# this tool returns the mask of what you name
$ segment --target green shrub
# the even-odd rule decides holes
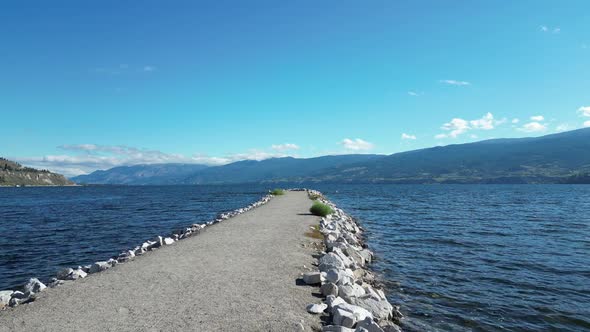
[[[285,191],[282,189],[280,189],[278,188],[273,190],[269,193],[276,196],[283,195],[285,194]]]
[[[334,212],[331,207],[325,204],[315,201],[310,209],[310,212],[315,215],[324,217]]]

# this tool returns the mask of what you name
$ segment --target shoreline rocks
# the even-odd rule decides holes
[[[323,240],[326,251],[321,253],[318,262],[318,271],[305,273],[302,279],[308,284],[316,284],[317,279],[311,279],[311,275],[322,275],[319,285],[321,294],[325,297],[324,303],[329,316],[328,323],[322,327],[322,331],[353,331],[357,332],[366,331],[374,332],[389,331],[402,331],[398,325],[402,317],[398,308],[389,303],[382,289],[377,287],[373,273],[366,268],[373,258],[373,253],[364,246],[362,231],[353,218],[324,197],[320,192],[313,190],[306,190],[310,198],[317,200],[331,207],[334,213],[322,218],[319,225],[319,231],[323,236]],[[310,304],[306,309],[310,312],[316,313],[318,304]],[[295,189],[301,191],[306,189]]]
[[[157,236],[132,249],[127,250],[105,261],[99,261],[83,267],[79,265],[76,269],[72,268],[63,268],[56,273],[56,277],[50,279],[46,285],[36,278],[31,278],[24,287],[24,292],[9,290],[0,290],[0,310],[26,303],[34,301],[39,294],[47,288],[55,288],[65,283],[88,277],[88,275],[102,272],[115,266],[118,264],[130,261],[150,251],[166,246],[171,245],[178,241],[201,233],[205,228],[226,220],[268,203],[275,195],[267,194],[257,201],[245,207],[218,214],[215,219],[201,223],[195,223],[190,226],[183,229],[174,231],[167,236]]]

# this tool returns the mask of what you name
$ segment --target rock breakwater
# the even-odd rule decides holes
[[[249,211],[267,203],[272,199],[273,195],[267,194],[257,201],[245,207],[221,213],[213,220],[202,223],[196,223],[182,229],[173,232],[165,236],[157,236],[131,249],[125,250],[118,255],[104,261],[99,261],[89,265],[72,268],[64,268],[57,272],[56,276],[52,278],[45,283],[36,278],[31,278],[24,286],[22,290],[6,290],[0,291],[0,310],[16,306],[34,301],[47,288],[52,288],[57,287],[66,283],[85,278],[93,274],[105,271],[118,265],[127,262],[156,249],[173,244],[178,241],[197,235],[202,232],[208,227]]]
[[[352,331],[359,332],[402,331],[398,325],[402,317],[399,309],[390,304],[383,291],[376,283],[375,275],[366,268],[375,255],[367,248],[363,240],[363,231],[352,217],[323,196],[320,192],[313,190],[307,190],[309,197],[331,207],[334,213],[322,218],[319,224],[319,231],[323,236],[325,250],[320,254],[317,264],[319,270],[306,273],[301,277],[306,284],[319,286],[324,300],[322,304],[311,304],[306,308],[310,313],[327,315],[327,324],[322,327],[322,331]]]

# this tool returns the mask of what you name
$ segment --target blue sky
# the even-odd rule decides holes
[[[497,137],[535,136],[590,126],[590,25],[587,20],[589,1],[517,1],[431,1],[200,1],[143,2],[104,1],[82,4],[78,1],[27,1],[0,4],[0,120],[5,139],[0,143],[0,154],[28,164],[73,175],[124,164],[166,162],[225,163],[242,159],[257,159],[288,155],[303,157],[345,153],[390,153],[438,145],[468,142]]]

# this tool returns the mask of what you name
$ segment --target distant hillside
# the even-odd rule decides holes
[[[206,165],[192,164],[152,164],[146,165],[122,166],[103,171],[103,170],[96,171],[88,175],[81,175],[71,179],[77,183],[94,184],[115,184],[138,185],[155,185],[182,184],[188,176],[206,168]]]
[[[352,165],[336,166],[314,175],[311,179],[319,181],[354,182],[428,183],[588,183],[590,172],[590,127],[577,130],[535,138],[505,139],[497,139],[465,144],[461,144],[430,148],[394,154],[380,159]]]
[[[302,159],[298,158],[274,158],[261,161],[241,161],[222,166],[208,167],[201,165],[190,165],[168,164],[119,167],[74,178],[77,183],[126,184],[215,184],[291,182],[384,183],[590,183],[590,127],[573,131],[533,138],[500,139],[430,148],[399,153],[387,156],[377,155],[341,155]]]
[[[61,185],[73,185],[74,183],[65,178],[63,175],[52,173],[46,170],[39,170],[32,168],[23,166],[13,161],[8,160],[4,158],[0,158],[0,186],[14,186],[18,185],[23,186]]]
[[[196,173],[185,180],[186,184],[207,184],[230,183],[276,182],[288,181],[292,182],[300,181],[331,167],[345,167],[351,164],[376,160],[385,157],[378,155],[352,155],[347,155],[325,156],[305,159],[289,157],[281,158],[273,158],[260,161],[241,161],[222,166],[211,167]]]

